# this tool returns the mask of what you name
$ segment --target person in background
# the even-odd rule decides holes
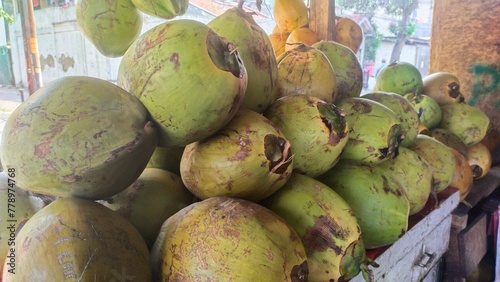
[[[376,78],[378,75],[378,74],[383,67],[385,67],[386,63],[386,60],[384,59],[381,60],[381,64],[377,69],[375,75]]]
[[[374,62],[371,60],[369,60],[366,65],[364,69],[363,84],[363,86],[365,89],[369,87],[369,81],[370,77],[373,77],[374,69]]]

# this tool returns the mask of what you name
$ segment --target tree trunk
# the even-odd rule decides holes
[[[398,61],[399,61],[399,59],[406,41],[408,38],[408,36],[403,35],[399,35],[401,36],[398,36],[396,41],[393,47],[391,55],[390,62],[391,63]]]
[[[391,54],[390,63],[397,61],[399,61],[400,56],[406,41],[409,37],[409,35],[404,32],[402,32],[396,36],[396,41]],[[411,4],[403,9],[401,22],[401,26],[402,30],[406,30],[410,22],[410,17],[413,11],[417,8],[418,4],[418,0],[413,0]]]

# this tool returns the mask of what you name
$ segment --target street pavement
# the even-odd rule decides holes
[[[11,113],[22,103],[22,97],[17,88],[13,87],[0,87],[0,135],[3,130],[4,126]],[[24,91],[24,99],[27,99],[28,95],[28,91]]]

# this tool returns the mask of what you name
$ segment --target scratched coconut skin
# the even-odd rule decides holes
[[[10,274],[4,271],[3,281],[110,281],[133,277],[138,281],[151,281],[152,274],[148,249],[143,239],[137,230],[128,222],[116,213],[101,205],[90,200],[74,198],[60,198],[38,212],[29,219],[17,235],[16,242],[16,274]]]
[[[13,183],[12,180],[9,183],[9,179],[13,179],[7,176],[7,172],[3,171],[0,174],[0,203],[4,203],[2,206],[3,211],[0,215],[0,226],[3,226],[0,230],[0,276],[4,267],[4,261],[10,264],[10,258],[5,259],[7,255],[11,256],[11,247],[16,247],[11,244],[15,238],[15,235],[29,218],[38,210],[37,202],[33,199],[31,199],[27,192],[20,189],[16,186],[12,187],[8,184]],[[15,198],[9,197],[9,193],[12,193],[13,190]],[[9,199],[15,199],[15,202],[9,203]],[[6,266],[7,271],[11,268],[8,264]]]
[[[251,14],[246,13],[245,10],[237,8],[230,8],[207,24],[210,27],[218,34],[235,43],[238,48],[248,74],[248,83],[244,98],[242,103],[241,108],[249,109],[261,113],[276,99],[277,93],[277,83],[278,75],[276,58],[269,38],[265,31],[256,23]]]
[[[451,182],[455,168],[456,162],[450,148],[434,138],[425,135],[419,134],[412,145],[408,148],[423,157],[428,163],[433,175],[432,192],[438,193],[447,188]]]
[[[76,196],[93,199],[100,199],[112,196],[128,187],[140,174],[145,167],[156,146],[156,132],[149,119],[147,111],[138,99],[112,83],[96,78],[72,76],[55,80],[40,89],[14,111],[6,123],[2,137],[1,158],[5,168],[16,168],[16,183],[21,188],[46,195],[57,196]]]
[[[477,107],[461,103],[445,104],[441,106],[442,114],[442,118],[438,127],[446,129],[458,136],[464,143],[468,147],[469,147],[478,143],[485,137],[490,128],[490,121],[487,115],[482,110]]]
[[[418,94],[422,93],[423,85],[422,77],[420,71],[413,65],[407,62],[394,62],[381,69],[376,79],[376,82],[372,91],[383,91],[395,93],[402,95],[405,95],[409,93],[414,94]]]
[[[405,147],[399,147],[399,154],[397,158],[391,158],[377,165],[378,166],[393,176],[399,181],[407,196],[410,204],[410,215],[416,214],[423,209],[427,201],[432,190],[433,175],[429,165],[426,160],[415,152]]]
[[[180,170],[182,179],[187,188],[195,195],[202,199],[215,196],[228,196],[241,198],[253,201],[260,201],[276,191],[285,184],[291,174],[293,167],[292,151],[289,143],[278,129],[265,117],[253,111],[240,109],[230,123],[209,138],[190,144],[186,147],[182,157]]]
[[[437,102],[431,97],[426,95],[420,94],[414,94],[410,93],[402,96],[407,99],[418,114],[421,125],[428,129],[437,128],[442,118],[442,112],[441,108]]]
[[[247,85],[247,73],[235,45],[221,37],[203,23],[192,20],[179,20],[175,19],[159,25],[147,31],[136,40],[121,59],[117,80],[118,85],[138,97],[151,114],[159,132],[161,146],[183,146],[210,136],[230,121],[242,103]]]
[[[363,80],[363,71],[361,65],[354,52],[348,47],[334,41],[319,41],[311,46],[323,52],[328,59],[334,70],[336,79],[336,99],[334,103],[337,101],[347,97],[359,97],[362,90]]]
[[[430,130],[430,135],[426,134],[436,139],[447,146],[452,148],[457,151],[461,154],[465,156],[467,156],[467,147],[464,143],[458,136],[446,129],[442,128],[434,128]]]
[[[294,173],[284,187],[263,201],[262,204],[282,217],[300,236],[308,257],[309,275],[310,281],[342,281],[351,279],[357,275],[363,267],[367,273],[367,259],[363,242],[361,238],[361,231],[354,213],[347,203],[334,191],[324,184],[310,177]]]
[[[385,246],[393,243],[407,231],[410,205],[406,195],[400,183],[389,174],[377,166],[363,165],[353,162],[341,161],[329,171],[318,178],[319,181],[327,185],[336,192],[345,200],[355,213],[359,225],[361,229],[361,237],[366,248],[370,249]],[[366,201],[367,197],[371,201]],[[372,216],[377,213],[376,217]]]
[[[134,6],[130,0],[102,1],[104,0],[80,0],[76,2],[76,15],[78,26],[87,39],[91,42],[100,53],[108,57],[118,57],[122,56],[136,39],[140,35],[143,23],[143,19],[139,10]]]
[[[294,157],[294,172],[302,173],[312,177],[318,176],[330,169],[336,164],[342,151],[346,145],[348,140],[349,127],[343,116],[343,111],[336,107],[332,103],[327,103],[315,97],[306,95],[294,95],[283,97],[274,102],[264,114],[272,122],[277,126],[290,142],[293,149]]]
[[[151,256],[155,281],[307,281],[308,270],[305,250],[298,235],[277,215],[261,205],[241,199],[224,197],[214,197],[193,204],[183,209],[165,221],[151,252]]]
[[[380,91],[374,91],[363,95],[362,98],[366,98],[380,103],[387,107],[395,113],[401,124],[401,128],[404,132],[404,138],[401,142],[400,146],[407,147],[412,144],[418,133],[419,119],[417,112],[415,111],[410,102],[400,95],[395,93],[386,92]]]
[[[132,2],[138,9],[146,14],[156,17],[167,19],[172,19],[178,16],[185,14],[188,8],[189,4],[189,0],[164,0],[160,1],[142,0],[132,0]]]
[[[375,101],[363,98],[346,98],[338,103],[337,106],[345,111],[345,118],[350,127],[349,140],[344,150],[340,156],[340,160],[349,160],[372,164],[377,164],[397,155],[398,149],[403,136],[399,119],[389,108]]]
[[[286,51],[277,58],[278,68],[278,97],[282,97],[292,95],[307,95],[314,96],[326,102],[334,103],[336,96],[336,80],[335,73],[327,57],[320,51],[312,47],[302,44],[291,50]]]
[[[109,199],[105,200],[99,202],[122,216],[134,225],[141,234],[147,243],[148,247],[152,246],[158,234],[162,224],[166,219],[181,209],[194,202],[194,197],[185,187],[181,180],[180,176],[165,170],[156,168],[146,168],[136,181],[126,189]]]

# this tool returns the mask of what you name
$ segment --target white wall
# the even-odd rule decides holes
[[[3,18],[0,18],[0,46],[6,46],[7,44],[5,30],[5,22]],[[0,1],[0,8],[3,7],[2,1]]]
[[[80,75],[97,77],[111,81],[116,81],[119,65],[122,58],[109,58],[102,55],[97,50],[83,35],[77,26],[75,6],[65,8],[61,7],[52,7],[34,11],[39,51],[42,70],[42,79],[44,84],[61,77],[65,76]],[[11,27],[12,54],[14,74],[17,85],[21,80],[25,87],[27,83],[26,65],[20,16],[17,14],[15,23]],[[145,16],[143,26],[142,33],[157,25],[165,21],[164,20]],[[185,18],[189,18],[188,14]]]

